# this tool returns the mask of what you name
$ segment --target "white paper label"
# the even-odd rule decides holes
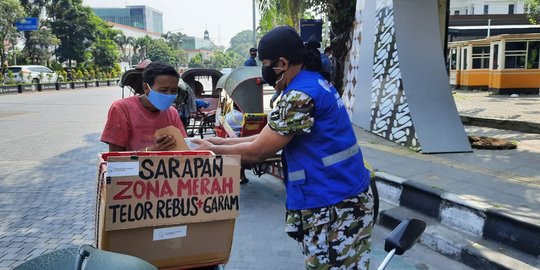
[[[153,241],[157,241],[162,240],[177,238],[185,237],[187,234],[187,226],[185,225],[183,226],[172,227],[156,229],[153,232]]]
[[[133,162],[107,162],[107,176],[110,177],[133,176],[135,176],[139,175],[139,163],[140,162],[137,161]]]

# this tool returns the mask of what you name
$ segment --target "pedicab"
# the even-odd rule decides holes
[[[197,110],[190,115],[186,122],[186,131],[190,137],[192,137],[198,134],[202,139],[206,134],[214,134],[215,114],[220,98],[220,90],[216,87],[219,79],[222,77],[222,73],[214,69],[189,69],[181,75],[182,79],[193,91],[198,104],[197,105]],[[210,81],[210,86],[205,87],[202,81]]]
[[[215,127],[216,136],[223,137],[245,137],[259,134],[267,123],[268,115],[264,112],[263,93],[264,80],[262,78],[260,68],[254,67],[241,67],[228,74],[223,76],[218,82],[216,87],[223,93],[217,109]],[[273,175],[281,179],[283,178],[280,153],[276,153],[276,155],[267,159],[263,162],[255,164],[245,165],[244,168],[251,168],[255,175],[260,176],[266,173]],[[242,177],[244,181],[245,176],[242,169]]]

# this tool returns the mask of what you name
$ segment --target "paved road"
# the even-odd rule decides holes
[[[93,242],[95,190],[95,169],[97,153],[107,149],[99,140],[110,102],[122,96],[118,88],[111,87],[67,91],[5,95],[0,95],[0,191],[0,269],[9,269],[28,259],[46,252],[69,246]],[[247,185],[242,187],[241,211],[237,223],[232,254],[227,269],[301,269],[303,265],[299,246],[283,233],[284,205],[284,188],[275,178],[255,178]],[[393,260],[392,269],[470,269],[419,245],[404,257]],[[378,265],[384,255],[382,238],[389,232],[377,227],[374,238],[374,264]]]

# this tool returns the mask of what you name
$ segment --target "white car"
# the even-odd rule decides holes
[[[12,71],[13,75],[13,81],[16,83],[35,83],[33,84],[42,83],[56,83],[58,80],[58,74],[53,71],[45,66],[31,65],[22,65],[18,66],[12,66],[8,67],[4,74],[4,82],[7,83],[11,80],[8,76],[8,71]]]

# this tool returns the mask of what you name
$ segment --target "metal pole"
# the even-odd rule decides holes
[[[392,249],[385,258],[384,260],[378,268],[378,270],[384,270],[394,255],[396,251],[396,249]]]
[[[255,48],[257,47],[256,38],[256,7],[255,9],[256,4],[256,0],[252,0],[253,17],[252,38],[253,47]]]

